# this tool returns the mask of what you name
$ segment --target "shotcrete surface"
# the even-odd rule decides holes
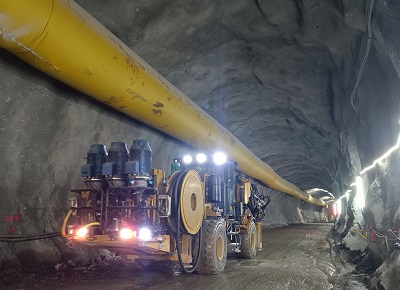
[[[250,260],[238,259],[233,253],[229,257],[224,273],[220,275],[203,276],[195,274],[181,274],[178,269],[169,263],[158,263],[146,268],[140,268],[134,263],[129,266],[121,264],[117,267],[101,265],[92,266],[88,268],[66,269],[51,275],[34,277],[28,286],[25,282],[11,286],[20,289],[110,289],[216,289],[226,290],[241,289],[294,289],[298,290],[319,289],[366,289],[360,281],[349,273],[353,268],[344,262],[332,252],[327,237],[333,224],[320,224],[293,225],[285,228],[264,229],[263,233],[264,249],[257,253],[256,259]]]

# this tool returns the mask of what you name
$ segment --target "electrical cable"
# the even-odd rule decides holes
[[[394,237],[398,240],[400,240],[400,235],[398,235],[394,234],[399,232],[398,231],[394,231],[391,229],[387,230],[392,234],[393,234]]]
[[[353,129],[356,125],[359,119],[360,114],[354,103],[358,86],[362,77],[363,72],[369,55],[372,38],[372,31],[371,24],[372,10],[375,0],[370,0],[368,5],[366,9],[366,27],[365,31],[363,35],[363,40],[367,34],[367,41],[365,49],[365,53],[361,63],[357,69],[356,77],[353,89],[351,93],[350,99],[350,103],[356,114],[356,117],[350,127],[344,130],[340,134],[340,149],[343,154],[343,134]],[[362,49],[362,43],[361,41],[360,54]]]
[[[202,244],[199,244],[198,254],[192,268],[186,268],[182,260],[181,245],[180,246],[181,240],[181,226],[180,221],[181,217],[180,212],[180,198],[178,198],[178,189],[181,188],[182,183],[184,178],[186,174],[182,172],[180,172],[178,177],[175,181],[174,188],[174,195],[176,199],[177,203],[177,216],[176,223],[177,221],[176,232],[176,248],[178,256],[179,263],[182,269],[185,273],[193,273],[195,270],[198,264],[200,251],[200,245]]]
[[[181,188],[183,180],[186,175],[186,172],[180,172],[178,177],[175,180],[172,188],[172,192],[177,203],[176,234],[176,247],[179,263],[183,272],[189,274],[194,272],[199,264],[200,258],[202,239],[202,226],[197,234],[199,237],[199,245],[197,251],[197,255],[195,259],[191,268],[186,268],[182,260],[181,245],[180,246],[181,240],[181,219],[180,202],[180,198],[178,198],[178,189]],[[191,236],[194,237],[194,235]]]
[[[28,241],[44,239],[54,237],[60,236],[62,234],[61,233],[57,231],[58,232],[43,233],[39,234],[23,235],[16,236],[12,235],[1,235],[0,238],[0,242],[17,242]]]
[[[62,235],[65,238],[72,236],[66,233],[66,226],[69,219],[73,211],[69,209],[69,211],[64,219],[62,227],[60,232],[41,233],[39,234],[21,235],[17,236],[11,235],[0,235],[0,242],[14,242],[27,241],[43,239],[54,237]]]
[[[16,236],[12,235],[1,235],[0,238],[0,242],[17,242],[28,241],[44,239],[49,238],[56,237],[61,235],[66,238],[70,236],[71,235],[65,235],[61,232],[56,231],[58,232],[43,233],[39,234],[23,235]],[[85,228],[93,226],[97,226],[100,224],[97,222],[92,222],[80,228]]]
[[[67,238],[71,235],[64,235],[65,233],[65,229],[63,226],[62,232],[54,232],[38,234],[24,235],[17,236],[9,235],[4,235],[0,236],[0,242],[16,242],[27,241],[44,239],[58,236],[62,235],[63,237]],[[93,222],[80,227],[83,228],[87,228],[93,226],[100,226],[99,222]],[[70,216],[68,214],[65,220]]]
[[[383,238],[385,239],[385,243],[388,251],[390,251],[390,250],[389,246],[388,241],[396,241],[400,239],[398,238],[391,229],[389,230],[388,231],[392,233],[396,238],[397,239],[393,239],[387,238],[389,237],[385,235],[376,231],[374,228],[370,228],[370,230],[374,232],[377,237]]]

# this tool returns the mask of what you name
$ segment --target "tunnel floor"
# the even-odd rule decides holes
[[[346,263],[342,256],[331,250],[328,236],[333,224],[307,224],[281,228],[263,229],[263,251],[257,253],[256,260],[245,260],[239,259],[230,254],[224,273],[216,276],[203,276],[195,274],[181,274],[178,267],[169,263],[159,263],[147,268],[141,267],[136,263],[123,263],[85,267],[70,267],[55,273],[41,276],[31,275],[25,281],[10,285],[6,289],[111,289],[115,290],[120,289],[224,289],[228,290],[237,289],[367,289],[363,282],[363,275],[352,274],[355,267]]]

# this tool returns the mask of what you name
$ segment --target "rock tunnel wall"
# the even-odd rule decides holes
[[[99,2],[79,0],[78,3],[158,71],[234,134],[257,155],[273,167],[277,173],[303,189],[316,187],[328,189],[338,197],[346,190],[360,170],[394,144],[398,133],[399,85],[399,43],[397,15],[400,9],[396,1],[376,1],[372,13],[372,43],[353,106],[350,99],[358,64],[365,53],[366,39],[363,35],[368,1],[303,0],[261,1],[105,1]],[[168,170],[172,158],[189,150],[187,146],[119,113],[40,73],[4,51],[0,51],[0,157],[2,161],[0,191],[2,198],[0,205],[0,234],[7,234],[15,228],[17,234],[58,230],[67,207],[66,203],[69,190],[80,185],[79,170],[90,144],[123,141],[130,143],[137,138],[149,139],[155,156],[153,166]],[[321,216],[315,207],[280,193],[262,187],[261,191],[270,195],[273,200],[267,211],[267,225],[277,226],[317,219]],[[0,259],[19,258],[25,250],[45,260],[55,260],[65,253],[60,240],[55,239],[51,245],[43,242],[21,243],[10,245],[1,244]],[[387,220],[395,220],[394,204],[387,201],[382,210]],[[356,117],[354,106],[361,116],[353,129],[341,136],[341,132],[351,128]],[[367,206],[372,213],[380,197],[368,200]],[[374,182],[367,196],[379,196]],[[394,193],[398,182],[393,178],[393,186],[390,192]],[[366,217],[377,223],[376,215]],[[50,253],[48,259],[42,253]]]
[[[349,158],[345,161],[350,165],[353,177],[349,180],[343,180],[349,189],[355,177],[365,168],[395,145],[399,136],[399,91],[400,87],[399,64],[400,39],[398,33],[393,32],[400,27],[398,18],[394,16],[400,12],[400,5],[394,1],[375,1],[371,20],[372,37],[371,46],[356,96],[355,108],[360,112],[358,122],[344,141]],[[398,148],[388,157],[383,159],[372,169],[361,175],[364,184],[365,200],[365,207],[361,211],[355,189],[350,198],[353,202],[347,206],[347,214],[343,215],[342,221],[347,222],[351,221],[348,232],[342,241],[345,246],[352,250],[362,254],[367,253],[372,262],[372,273],[374,268],[378,267],[369,286],[373,289],[398,289],[399,253],[393,246],[398,241],[400,224],[399,215],[400,210],[399,173],[399,152]],[[364,37],[358,40],[360,49],[359,64],[365,55],[367,39]],[[352,115],[353,121],[356,115],[354,108],[346,113]],[[345,120],[351,120],[350,116],[345,114]],[[345,228],[344,223],[341,228]]]
[[[60,230],[61,223],[67,211],[67,200],[70,189],[81,187],[80,168],[85,162],[84,158],[91,143],[99,143],[108,145],[113,141],[123,141],[129,144],[135,139],[142,138],[150,141],[153,152],[153,166],[168,171],[172,159],[191,150],[188,146],[123,115],[46,76],[4,51],[1,51],[0,70],[2,85],[0,89],[1,99],[1,131],[0,154],[3,165],[0,170],[3,180],[0,184],[2,199],[0,206],[0,235],[13,235],[49,232]],[[29,271],[43,270],[55,264],[58,260],[79,259],[85,261],[98,252],[80,248],[73,250],[67,248],[61,238],[54,238],[51,242],[44,240],[32,242],[0,243],[0,259],[5,267],[22,267]],[[279,226],[304,222],[305,216],[298,208],[309,209],[307,219],[318,219],[312,213],[315,208],[287,195],[268,190],[260,184],[260,190],[273,198],[266,223],[272,226]]]
[[[187,147],[183,144],[117,112],[42,74],[15,58],[2,51],[2,57],[0,63],[0,72],[2,83],[0,90],[1,98],[1,131],[0,154],[3,166],[0,171],[3,177],[0,187],[2,198],[0,205],[0,235],[50,232],[59,230],[67,209],[67,200],[70,189],[81,187],[80,168],[86,161],[84,159],[91,143],[102,143],[108,146],[114,141],[123,141],[130,145],[134,139],[147,139],[152,145],[154,157],[153,167],[167,169],[173,156],[180,155]],[[28,251],[37,248],[44,252],[50,252],[50,256],[54,255],[54,250],[48,251],[49,246],[43,241],[32,243],[16,243],[12,245],[4,243],[1,244],[0,259],[17,255],[23,250]]]

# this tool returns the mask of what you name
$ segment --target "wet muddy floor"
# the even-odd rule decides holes
[[[203,276],[195,274],[182,274],[178,271],[178,267],[168,263],[157,263],[147,268],[138,266],[138,264],[125,265],[93,265],[89,267],[78,267],[66,269],[50,275],[40,276],[31,276],[29,280],[7,286],[3,289],[93,289],[100,290],[111,289],[115,290],[122,289],[223,289],[229,290],[241,289],[366,289],[362,282],[364,277],[352,273],[355,267],[345,262],[341,255],[331,252],[328,237],[332,224],[308,224],[287,227],[263,230],[263,251],[257,253],[256,260],[244,260],[236,258],[234,254],[230,255],[223,274],[215,276]]]

